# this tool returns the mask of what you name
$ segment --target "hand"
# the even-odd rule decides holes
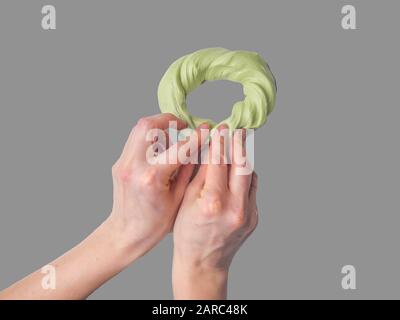
[[[232,165],[223,164],[202,164],[196,176],[188,186],[174,226],[173,288],[175,299],[221,299],[226,298],[228,270],[234,255],[244,241],[256,227],[258,218],[256,202],[257,177],[255,173],[246,175],[237,175],[238,171],[241,166],[235,153]],[[214,150],[224,150],[223,139],[212,136],[209,160],[223,155]],[[235,132],[233,140],[233,149],[244,147],[244,142],[239,132]]]
[[[131,246],[138,256],[142,255],[149,250],[165,236],[171,230],[186,187],[192,175],[193,165],[182,166],[180,162],[170,163],[163,163],[149,164],[148,152],[154,152],[154,141],[148,141],[149,130],[158,129],[165,133],[171,121],[176,121],[178,130],[186,128],[186,123],[171,114],[162,114],[140,119],[132,131],[127,141],[121,156],[112,168],[114,189],[114,202],[112,212],[108,220],[115,230],[114,234],[119,237],[122,243],[127,246]],[[170,159],[188,144],[196,151],[202,144],[199,132],[200,128],[192,134],[193,139],[186,141],[181,141],[168,147],[168,149],[160,151],[156,158],[168,156]],[[208,128],[207,124],[200,127]],[[169,139],[167,134],[167,143]]]
[[[151,141],[147,141],[146,136],[151,129],[166,129],[171,121],[176,121],[178,130],[186,127],[185,123],[170,114],[163,114],[141,119],[132,131],[120,158],[113,167],[114,201],[111,215],[82,242],[63,255],[46,266],[54,270],[54,284],[55,290],[47,290],[42,284],[44,275],[40,269],[34,272],[0,292],[0,299],[84,299],[100,286],[154,246],[171,229],[186,187],[192,174],[193,165],[180,166],[180,162],[170,163],[151,164],[147,163],[146,151],[150,150],[154,154],[154,145]],[[195,150],[202,144],[198,129],[188,140],[176,143],[159,152],[153,159],[167,155],[171,157],[177,152],[183,150],[183,161],[195,155],[186,152],[187,146]]]

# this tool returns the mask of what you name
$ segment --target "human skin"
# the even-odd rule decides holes
[[[120,157],[112,168],[113,186],[113,205],[111,214],[96,230],[78,245],[48,265],[55,267],[56,275],[56,289],[44,289],[41,284],[44,276],[40,269],[14,284],[0,293],[0,299],[83,299],[90,295],[93,291],[151,249],[172,229],[178,209],[193,171],[193,165],[182,166],[180,163],[150,164],[146,161],[146,151],[152,142],[146,141],[146,134],[151,128],[166,129],[171,121],[176,121],[178,130],[185,128],[187,124],[170,114],[163,114],[141,119],[133,129],[127,141]],[[184,142],[179,142],[170,146],[165,152],[173,152],[183,147]],[[203,142],[199,139],[190,139],[193,148],[199,148]]]
[[[207,164],[202,164],[194,179],[189,183],[175,222],[173,231],[174,241],[173,272],[172,271],[174,299],[226,299],[227,293],[228,270],[233,257],[241,245],[256,227],[258,219],[256,201],[257,177],[255,173],[244,175],[237,174],[242,165],[234,151],[234,157],[232,165],[222,163],[216,164],[211,161]],[[223,150],[224,139],[212,137],[209,160],[222,156],[212,151],[220,144],[219,150]],[[245,143],[243,138],[236,131],[233,140],[233,149],[241,150]]]
[[[185,128],[187,124],[170,114],[164,114],[141,119],[131,132],[121,155],[112,168],[113,184],[113,206],[111,214],[95,231],[79,244],[65,254],[49,264],[56,269],[56,290],[46,289],[41,286],[44,275],[40,269],[14,284],[0,293],[0,299],[84,299],[104,283],[151,249],[173,228],[174,235],[173,282],[174,295],[175,299],[226,299],[227,283],[229,266],[235,253],[257,224],[257,211],[255,197],[257,182],[256,175],[238,175],[237,171],[241,166],[235,156],[233,165],[212,163],[201,165],[193,180],[189,183],[193,170],[193,165],[179,165],[181,163],[149,164],[146,159],[146,151],[153,142],[147,142],[145,138],[147,132],[153,128],[166,129],[170,121],[176,121],[178,130]],[[223,151],[223,139],[212,137],[211,142],[211,157],[221,157],[221,152],[214,152],[218,143]],[[197,149],[204,143],[206,136],[200,135],[198,127],[195,139],[188,140]],[[184,141],[171,146],[164,152],[171,153],[184,149]],[[243,147],[243,139],[235,132],[233,150]]]

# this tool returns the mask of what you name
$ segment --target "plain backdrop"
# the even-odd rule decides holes
[[[241,299],[294,298],[399,298],[399,203],[400,177],[398,77],[400,52],[398,39],[400,2],[396,1],[350,1],[357,9],[357,30],[342,30],[341,25],[341,8],[347,1],[290,0],[262,1],[204,0],[200,1],[174,0],[119,1],[1,0],[0,9],[0,289],[5,287],[55,258],[79,242],[103,221],[110,211],[112,203],[111,167],[118,157],[130,131],[139,118],[159,112],[156,92],[159,80],[169,65],[183,55],[202,48],[218,46],[259,52],[267,60],[277,80],[278,92],[276,108],[263,128],[257,130],[255,164],[260,183],[258,198],[260,221],[258,228],[235,257],[230,272],[229,297]],[[170,299],[172,242],[170,235],[152,251],[91,295],[92,299]],[[243,96],[241,85],[221,81],[205,84],[188,97],[190,112],[220,121],[230,114],[231,106]],[[41,29],[41,7],[46,4],[56,5],[57,29],[49,32]],[[346,291],[341,288],[341,267],[349,263],[357,269],[357,290]]]

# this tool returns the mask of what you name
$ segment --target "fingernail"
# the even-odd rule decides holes
[[[210,125],[209,127],[209,124],[206,122],[203,123],[197,128],[202,129],[209,129]]]
[[[221,123],[223,124],[219,125],[217,129],[220,131],[226,129],[228,129],[228,127],[225,123]]]

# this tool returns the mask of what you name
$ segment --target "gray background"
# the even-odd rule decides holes
[[[261,219],[257,230],[238,253],[230,270],[229,298],[399,298],[400,285],[398,248],[399,240],[399,117],[398,97],[399,51],[398,39],[400,2],[396,1],[183,1],[71,1],[1,0],[0,8],[0,288],[3,288],[58,256],[83,239],[109,214],[112,202],[111,166],[120,154],[128,134],[138,118],[159,112],[156,91],[159,80],[170,63],[184,54],[202,48],[216,46],[257,51],[269,62],[278,84],[278,104],[267,125],[256,132],[256,169],[260,177],[258,201]],[[169,236],[151,252],[94,293],[90,298],[167,299],[172,297],[170,280],[172,244]],[[240,85],[222,81],[203,85],[188,98],[191,111],[195,114],[220,120],[230,113],[231,105],[242,96]],[[341,27],[341,6],[349,3],[357,7],[357,31],[344,31]],[[41,6],[54,3],[57,10],[57,31],[41,30]],[[357,270],[357,291],[341,290],[341,266],[353,264]]]

